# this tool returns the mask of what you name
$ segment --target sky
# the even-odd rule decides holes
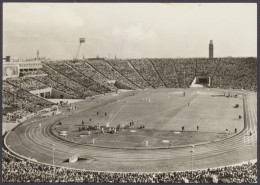
[[[86,42],[81,45],[79,51],[78,58],[100,56],[98,57],[114,58],[115,54],[119,58],[171,58],[204,57],[208,57],[208,49],[210,40],[213,40],[214,48],[214,57],[257,57],[257,7],[256,3],[181,3],[3,3],[3,56],[7,56],[23,58],[35,58],[38,49],[41,56],[56,59],[68,59],[75,58],[79,45],[79,38],[86,38]]]

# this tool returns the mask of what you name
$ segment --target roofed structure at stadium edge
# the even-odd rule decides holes
[[[220,167],[244,162],[257,158],[257,111],[256,107],[257,71],[257,59],[253,57],[235,57],[213,58],[213,42],[209,41],[209,58],[166,58],[114,59],[99,58],[68,60],[48,60],[12,61],[7,57],[3,64],[3,97],[2,110],[3,122],[8,123],[14,122],[18,123],[13,129],[4,133],[4,150],[9,152],[12,157],[29,161],[34,164],[92,171],[104,171],[108,173],[121,172],[143,172],[152,173],[176,171],[186,171]]]

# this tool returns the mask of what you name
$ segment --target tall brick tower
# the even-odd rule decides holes
[[[37,61],[39,58],[39,50],[37,50]]]
[[[213,57],[213,44],[212,40],[210,40],[209,49],[209,58],[212,59]]]

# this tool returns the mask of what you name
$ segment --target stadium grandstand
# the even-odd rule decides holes
[[[21,75],[18,77],[13,77],[3,76],[6,78],[3,82],[3,116],[9,119],[11,113],[16,115],[22,109],[31,113],[38,109],[28,110],[23,103],[28,101],[39,102],[34,104],[42,108],[52,105],[46,98],[58,98],[67,96],[71,98],[84,98],[107,93],[115,92],[121,87],[116,84],[120,84],[127,89],[135,90],[149,88],[185,88],[190,87],[195,84],[205,87],[244,90],[257,91],[257,62],[256,58],[216,58],[212,59],[200,58],[186,58],[184,59],[137,59],[113,60],[109,59],[95,60],[91,60],[45,61],[41,63],[42,66],[37,73],[44,74],[44,76],[32,75]],[[38,97],[33,95],[39,95]],[[12,106],[9,104],[12,102]]]
[[[257,120],[257,34],[257,3],[85,3],[25,3],[2,3],[3,36],[2,81],[2,170],[1,183],[58,183],[62,182],[101,183],[257,183],[257,151],[258,147]]]
[[[25,72],[20,68],[24,63],[4,63],[3,97],[2,110],[3,122],[8,123],[15,122],[19,124],[11,130],[3,133],[4,143],[2,151],[2,182],[89,182],[138,183],[211,183],[216,182],[229,183],[251,183],[257,181],[257,163],[251,154],[256,148],[256,121],[249,109],[255,106],[256,99],[251,96],[257,89],[257,58],[248,57],[242,58],[229,57],[225,58],[157,58],[131,59],[106,59],[102,58],[78,60],[48,60],[33,62]],[[210,92],[212,96],[236,97],[241,96],[250,98],[241,98],[241,117],[245,115],[245,126],[236,126],[237,131],[232,136],[225,135],[224,140],[219,138],[219,130],[214,132],[218,132],[218,139],[207,141],[198,140],[192,131],[187,131],[188,137],[194,137],[195,143],[183,143],[179,141],[173,146],[168,144],[169,140],[162,140],[165,144],[159,144],[152,140],[154,134],[161,135],[167,134],[165,130],[179,130],[166,125],[161,128],[149,126],[149,121],[141,126],[137,118],[130,122],[129,127],[125,126],[124,115],[121,110],[131,102],[141,101],[145,103],[157,101],[153,94],[164,92],[164,96],[179,98],[179,92],[188,98],[188,106],[199,99],[192,100],[196,94]],[[213,160],[217,161],[226,152],[232,155],[248,146],[248,151],[243,154],[246,158],[238,158],[230,161],[224,157],[220,167],[214,163],[207,163],[208,159],[194,155],[195,160],[191,171],[189,162],[181,167],[177,164],[167,165],[156,157],[146,158],[141,157],[146,165],[145,159],[149,162],[159,160],[160,164],[151,165],[152,172],[146,169],[131,167],[131,155],[135,161],[134,166],[139,160],[133,154],[113,153],[113,149],[126,149],[126,153],[140,149],[142,155],[148,151],[157,154],[166,160],[188,160],[190,154],[186,155],[177,145],[190,147],[195,145],[196,150],[214,153]],[[113,136],[112,141],[115,141],[115,145],[99,139],[100,128],[101,132],[120,134],[121,130],[147,135],[146,147],[140,143],[137,147],[134,138],[126,138],[126,141],[120,139],[123,135]],[[109,117],[110,126],[99,117],[99,111],[95,117],[93,112],[96,108],[112,104],[123,105],[117,113],[111,112],[106,108],[105,116]],[[88,157],[75,157],[77,162],[72,164],[58,161],[58,157],[64,160],[64,155],[59,154],[68,150],[72,145],[71,149],[81,153],[85,151]],[[103,159],[107,156],[96,157],[94,144],[98,148],[96,152],[108,153],[107,157],[117,155],[123,158],[115,165]],[[92,114],[85,116],[82,126],[77,126],[80,121],[76,121],[73,115],[83,120],[81,112],[86,109]],[[44,151],[44,147],[53,152],[53,155],[35,153],[38,148]],[[211,132],[210,128],[204,128],[199,137],[205,137],[210,140],[211,136],[206,135],[207,131]],[[167,150],[175,150],[176,145],[176,158],[168,156]],[[68,125],[73,119],[79,131],[74,130]],[[73,145],[86,144],[82,152]],[[141,105],[135,103],[133,108],[127,110],[132,111]],[[113,128],[121,121],[124,122],[124,126],[119,124],[117,129]],[[88,134],[92,136],[86,140],[82,137]],[[71,100],[82,100],[77,103],[70,103]],[[59,152],[54,158],[55,146]],[[139,101],[130,97],[142,97]],[[63,132],[66,133],[64,138],[58,133]],[[253,135],[252,139],[247,138],[246,134]],[[204,153],[209,158],[213,158],[209,153]],[[86,103],[92,105],[88,108],[84,107]],[[203,125],[199,125],[196,130],[202,129]],[[89,156],[87,148],[92,147]],[[52,142],[56,142],[52,147],[48,147]],[[121,168],[125,163],[129,168]],[[177,90],[176,95],[169,94]],[[152,127],[156,132],[149,132]],[[80,159],[85,164],[80,166]],[[92,162],[99,159],[100,163]],[[183,104],[176,100],[176,104]],[[243,105],[243,100],[248,106]],[[183,123],[185,118],[180,118]],[[189,124],[184,127],[189,129]],[[184,114],[190,114],[187,110]],[[75,133],[81,134],[75,137]],[[22,145],[16,143],[22,141]],[[222,148],[218,142],[222,142]],[[217,152],[223,149],[223,153]],[[243,113],[244,109],[249,111]],[[92,117],[96,122],[91,121]],[[236,148],[231,147],[236,144]],[[27,150],[32,150],[28,154]]]

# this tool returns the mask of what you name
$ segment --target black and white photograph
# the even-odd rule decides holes
[[[4,2],[2,6],[2,176],[1,182],[38,183],[70,182],[93,183],[257,183],[257,3],[136,3],[116,2],[68,3]]]

